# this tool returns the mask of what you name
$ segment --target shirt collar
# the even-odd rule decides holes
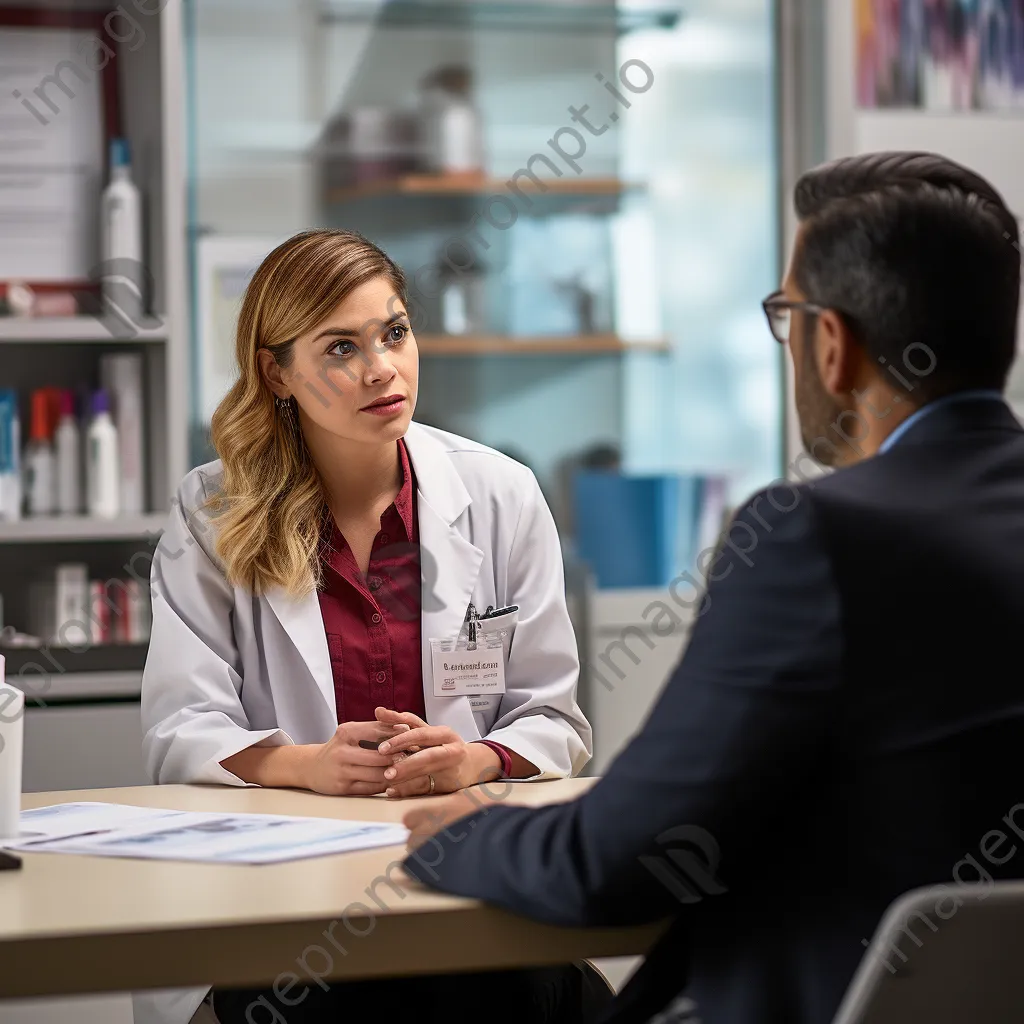
[[[395,500],[394,505],[405,527],[407,540],[412,540],[416,537],[415,520],[415,479],[406,445],[404,439],[399,439],[398,442],[403,480],[401,489]]]
[[[405,541],[415,542],[417,537],[415,507],[416,480],[404,439],[399,439],[398,444],[402,477],[401,488],[392,505],[382,514],[381,522],[397,513],[405,531]],[[327,530],[323,538],[325,557],[333,558],[333,553],[343,549],[347,543],[339,530],[331,515]]]
[[[964,401],[981,400],[1004,401],[1004,397],[1000,391],[989,389],[974,389],[956,392],[933,401],[920,408],[904,420],[883,440],[878,450],[879,454],[886,452],[897,443],[914,425],[940,408]]]

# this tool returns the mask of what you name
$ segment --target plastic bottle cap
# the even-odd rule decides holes
[[[50,413],[51,407],[51,401],[49,393],[45,390],[40,389],[32,392],[30,439],[34,441],[49,441],[51,437],[51,417]]]
[[[75,406],[74,393],[69,389],[61,389],[60,394],[60,414],[61,418],[68,417],[74,418],[75,414]]]
[[[9,282],[7,288],[7,302],[14,316],[32,316],[35,300],[35,294],[31,287],[22,282]]]
[[[131,160],[130,145],[127,139],[118,137],[111,140],[110,145],[110,163],[111,167],[125,167],[130,166]]]
[[[104,413],[109,413],[110,409],[109,397],[105,389],[97,389],[92,396],[91,409],[94,416]]]

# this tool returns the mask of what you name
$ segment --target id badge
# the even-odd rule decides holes
[[[433,672],[433,692],[436,697],[505,694],[505,654],[501,634],[479,631],[475,649],[469,650],[467,637],[461,634],[457,640],[447,639],[434,639],[430,641]]]

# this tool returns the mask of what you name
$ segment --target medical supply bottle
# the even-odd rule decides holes
[[[57,511],[63,515],[73,515],[81,512],[82,498],[81,489],[81,442],[79,426],[75,417],[75,404],[73,391],[65,389],[60,392],[60,416],[55,434]]]
[[[90,515],[105,518],[113,518],[120,514],[120,491],[117,429],[111,416],[109,394],[103,389],[99,389],[92,395],[92,416],[87,435],[87,473],[88,511]]]
[[[140,191],[133,182],[129,142],[122,138],[114,138],[110,145],[110,180],[101,198],[102,264],[101,283],[105,313],[116,317],[128,326],[141,324],[144,312],[145,298],[143,294],[144,279],[142,241],[142,215]]]
[[[30,435],[25,454],[27,513],[32,516],[53,515],[55,508],[56,491],[55,480],[55,458],[51,429],[51,398],[47,390],[39,389],[32,393],[31,408]]]

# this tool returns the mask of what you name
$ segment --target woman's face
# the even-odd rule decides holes
[[[382,275],[356,288],[319,326],[294,341],[291,365],[280,370],[280,383],[298,402],[303,432],[323,433],[363,443],[394,442],[406,433],[414,412],[418,386],[418,351],[406,310],[390,281]]]

